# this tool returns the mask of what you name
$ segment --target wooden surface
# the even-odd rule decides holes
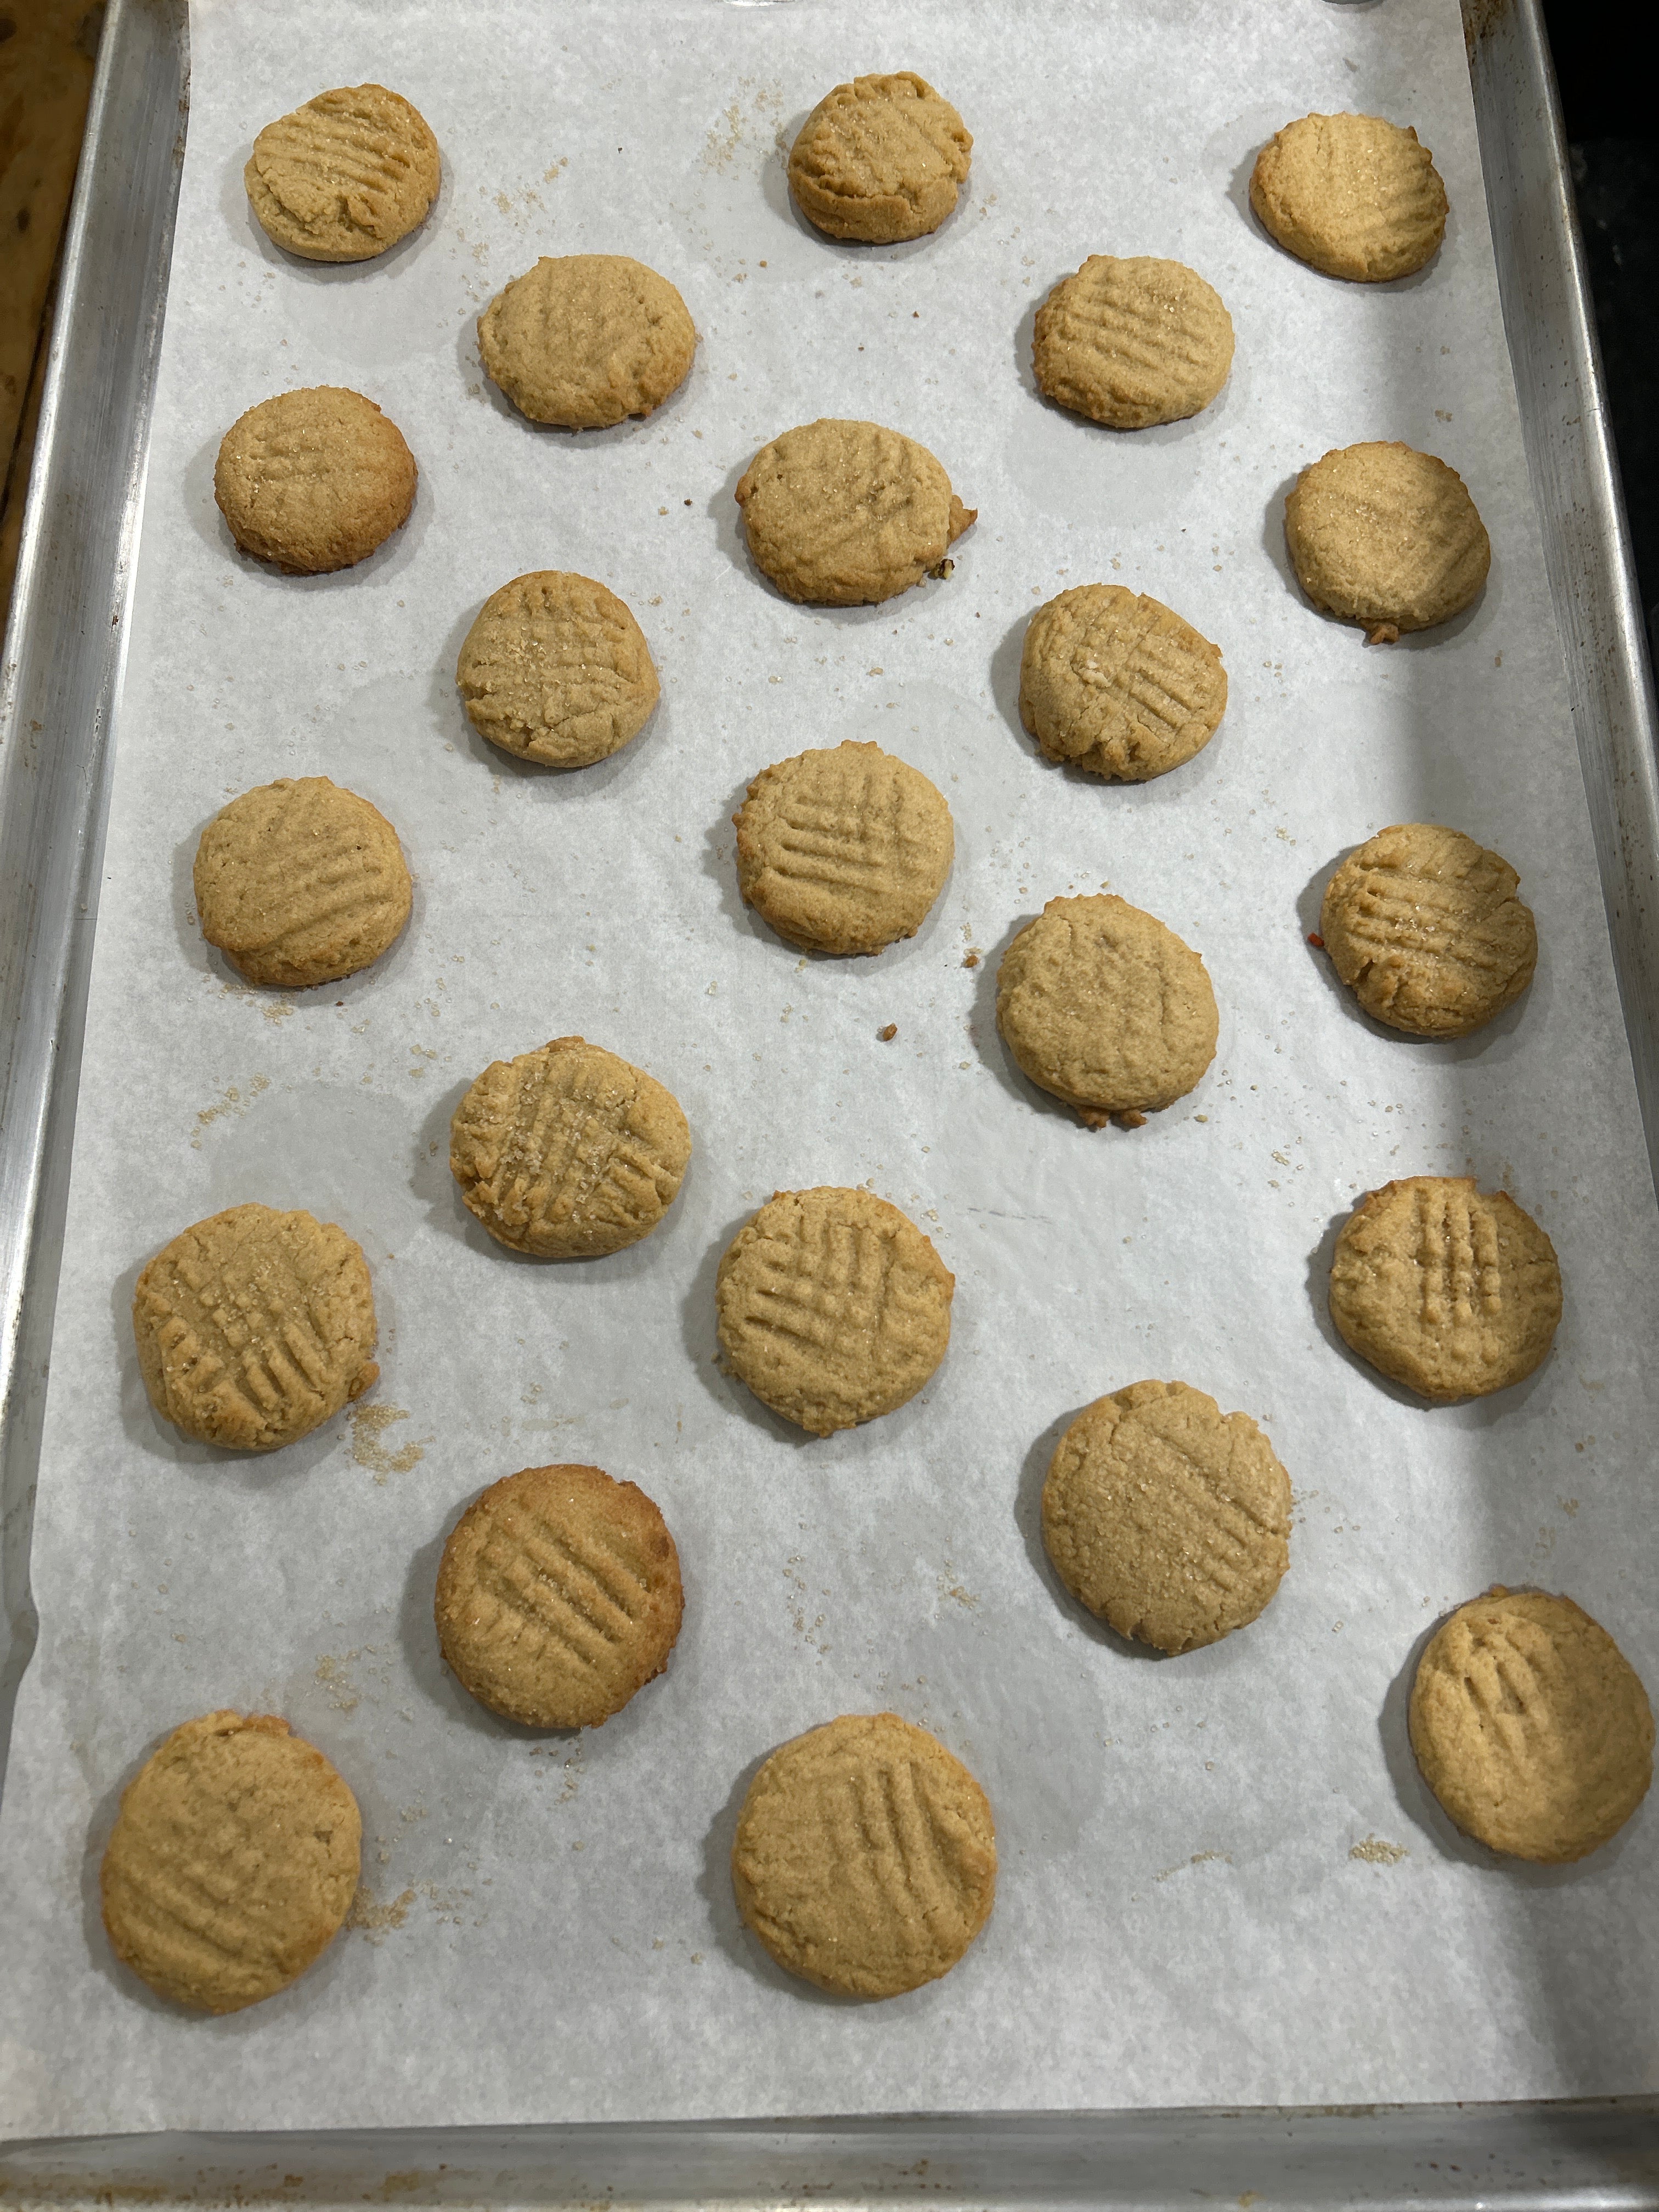
[[[53,284],[75,179],[91,83],[101,9],[82,0],[0,0],[0,453],[5,457],[3,490],[0,492],[0,630],[9,609],[49,337]]]

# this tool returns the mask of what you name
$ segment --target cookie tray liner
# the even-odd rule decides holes
[[[1636,662],[1596,663],[1583,598],[1552,591],[1504,331],[1461,20],[1450,0],[1265,1],[1225,28],[1169,7],[649,3],[446,10],[243,3],[192,11],[190,112],[118,708],[27,1577],[39,1632],[16,1695],[0,1829],[0,2128],[14,2137],[599,2123],[1638,2097],[1656,2086],[1655,1814],[1576,1869],[1502,1864],[1451,1830],[1414,1773],[1403,1717],[1415,1657],[1444,1611],[1495,1581],[1566,1590],[1659,1689],[1650,1502],[1659,1237],[1636,1082],[1651,1056],[1638,878],[1651,864],[1650,789],[1594,766],[1642,704]],[[364,1811],[364,1884],[349,1929],[283,1997],[220,2022],[168,2008],[115,1966],[98,1923],[96,1867],[123,1787],[162,1733],[214,1705],[280,1711],[339,1765]],[[837,1712],[890,1707],[937,1732],[978,1774],[996,1811],[1002,1875],[986,1933],[945,1982],[874,2008],[831,2001],[777,1972],[736,1921],[726,1861],[746,1783],[778,1741]],[[1296,1487],[1291,1572],[1264,1618],[1216,1648],[1160,1662],[1103,1632],[1060,1594],[1042,1554],[1036,1503],[1054,1443],[1083,1403],[1143,1376],[1181,1376],[1262,1421]],[[429,1623],[436,1555],[462,1503],[514,1467],[579,1457],[643,1484],[678,1540],[688,1613],[670,1671],[599,1734],[536,1736],[494,1722],[442,1670]],[[137,1270],[185,1223],[248,1197],[340,1221],[374,1267],[383,1379],[355,1416],[264,1461],[198,1449],[150,1414],[127,1319]],[[911,1407],[826,1443],[771,1419],[716,1358],[713,1273],[729,1237],[775,1187],[866,1184],[924,1226],[957,1279],[949,1358]],[[1529,1383],[1480,1403],[1429,1411],[1354,1362],[1328,1327],[1322,1290],[1335,1230],[1364,1189],[1422,1171],[1507,1187],[1556,1242],[1567,1302],[1552,1358]],[[614,1259],[562,1269],[517,1261],[469,1220],[446,1165],[449,1115],[483,1064],[576,1031],[653,1070],[684,1103],[697,1147],[680,1200],[656,1236]],[[1222,1009],[1219,1052],[1198,1091],[1136,1133],[1090,1133],[1019,1077],[994,1031],[997,956],[1048,896],[1110,885],[1202,951]],[[804,959],[738,900],[729,817],[767,762],[845,738],[874,738],[933,778],[956,818],[955,872],[921,935],[872,962]],[[1369,1024],[1305,941],[1335,858],[1387,822],[1450,821],[1510,857],[1540,922],[1539,975],[1522,1005],[1467,1042],[1431,1048]],[[252,782],[321,772],[366,795],[398,825],[417,883],[405,938],[368,974],[300,996],[243,988],[194,927],[189,869],[202,823]],[[767,437],[820,413],[879,418],[929,445],[979,518],[947,579],[868,611],[795,608],[748,565],[732,487]],[[1017,667],[1028,612],[1065,586],[1101,579],[1156,593],[1222,645],[1232,690],[1221,733],[1189,767],[1144,788],[1108,788],[1047,767],[1018,726]],[[1483,599],[1446,629],[1382,651],[1311,612],[1287,573],[1279,515],[1295,471],[1334,444],[1395,436],[1444,456],[1471,486],[1495,550]],[[489,591],[538,566],[603,578],[639,615],[664,681],[654,723],[614,761],[568,777],[519,766],[471,735],[452,684],[457,646]],[[525,423],[480,374],[473,318],[539,252],[629,251],[679,285],[702,336],[689,384],[649,421],[578,439]],[[284,579],[235,556],[210,496],[222,428],[269,392],[326,381],[362,389],[404,428],[422,471],[410,525],[357,570]],[[1091,250],[1172,254],[1218,286],[1238,333],[1230,384],[1195,422],[1119,438],[1043,404],[1028,368],[1035,305]],[[446,180],[426,230],[364,270],[292,263],[252,224],[240,175],[254,130],[327,82],[394,82],[434,126]],[[1413,120],[1448,182],[1447,243],[1419,277],[1376,289],[1331,283],[1276,250],[1248,215],[1253,153],[1291,116],[1349,106]],[[779,153],[823,86],[896,65],[945,88],[976,134],[971,189],[938,237],[892,250],[836,247],[793,217]],[[1603,513],[1552,522],[1556,568],[1579,532],[1618,586],[1617,507],[1597,443]],[[1486,176],[1501,222],[1548,129],[1547,110]]]

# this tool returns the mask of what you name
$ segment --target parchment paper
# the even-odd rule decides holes
[[[1557,2097],[1656,2084],[1656,1810],[1576,1869],[1503,1864],[1456,1837],[1416,1779],[1403,1731],[1406,1685],[1431,1626],[1494,1579],[1569,1591],[1659,1689],[1650,1528],[1659,1243],[1503,337],[1455,0],[1017,6],[914,0],[429,7],[242,0],[195,9],[191,112],[98,937],[33,1565],[41,1638],[21,1695],[0,1827],[3,2124],[10,2134],[980,2108]],[[113,1963],[98,1922],[95,1870],[124,1784],[176,1723],[219,1705],[280,1711],[339,1764],[366,1817],[359,1923],[284,1996],[218,2023],[167,2008]],[[836,1712],[891,1707],[939,1732],[983,1780],[997,1815],[1003,1870],[986,1934],[944,1983],[873,2008],[826,1999],[776,1972],[737,1923],[726,1867],[736,1807],[765,1753]],[[1082,1404],[1145,1376],[1184,1378],[1264,1422],[1297,1491],[1291,1571],[1266,1617],[1218,1647],[1163,1662],[1115,1641],[1062,1598],[1042,1558],[1036,1501],[1054,1442]],[[679,1541],[689,1607],[670,1672],[599,1733],[537,1738],[495,1722],[443,1674],[429,1622],[437,1553],[463,1503],[502,1473],[569,1457],[640,1480]],[[249,1197],[341,1221],[373,1263],[385,1376],[360,1413],[263,1461],[198,1449],[149,1413],[128,1323],[138,1267],[187,1222]],[[950,1357],[904,1412],[826,1443],[776,1423],[716,1364],[711,1285],[726,1242],[774,1188],[866,1181],[924,1225],[958,1279]],[[1420,1170],[1505,1184],[1556,1241],[1567,1304],[1552,1359],[1528,1385],[1449,1411],[1408,1402],[1344,1352],[1323,1310],[1332,1237],[1364,1189]],[[697,1152],[662,1231],[614,1260],[564,1267],[518,1262],[469,1220],[446,1166],[448,1117],[483,1065],[576,1030],[653,1071],[684,1103]],[[1223,1012],[1218,1060],[1195,1093],[1134,1134],[1086,1132],[1011,1066],[992,1020],[997,954],[1049,896],[1109,884],[1202,951]],[[874,737],[934,778],[956,816],[955,874],[921,936],[872,961],[803,960],[745,912],[734,889],[729,816],[765,763],[848,736]],[[1386,823],[1455,823],[1514,861],[1540,928],[1539,976],[1520,1006],[1466,1043],[1431,1048],[1369,1024],[1304,941],[1334,860]],[[241,988],[193,927],[189,869],[203,823],[252,783],[321,771],[373,799],[401,831],[419,886],[405,939],[368,974],[297,997]],[[762,441],[820,413],[874,416],[924,441],[980,515],[949,580],[866,611],[793,608],[748,565],[732,487]],[[1104,788],[1047,767],[1017,726],[1017,665],[1028,612],[1065,585],[1104,578],[1157,593],[1224,647],[1232,692],[1222,732],[1194,763],[1142,789]],[[1445,456],[1471,485],[1495,547],[1485,598],[1456,623],[1385,651],[1314,614],[1286,573],[1281,498],[1296,470],[1334,444],[1395,436]],[[457,646],[490,590],[539,566],[604,578],[638,613],[665,685],[655,723],[615,761],[567,777],[517,765],[471,736],[452,684]],[[628,251],[680,286],[702,337],[689,385],[649,422],[579,438],[526,425],[480,376],[473,318],[539,252]],[[231,419],[273,390],[352,384],[403,426],[422,471],[411,523],[359,569],[297,580],[238,557],[211,503],[212,459]],[[1028,370],[1034,306],[1090,251],[1173,254],[1217,284],[1238,333],[1231,384],[1195,422],[1120,438],[1043,405]],[[240,172],[258,127],[325,85],[395,84],[433,123],[447,167],[433,221],[379,264],[335,271],[285,259],[251,222]],[[1329,283],[1274,248],[1247,213],[1249,161],[1282,122],[1349,106],[1415,123],[1446,179],[1453,210],[1443,252],[1419,277],[1380,289]],[[913,66],[955,100],[976,137],[970,190],[940,235],[894,251],[836,247],[792,216],[777,149],[833,82]]]

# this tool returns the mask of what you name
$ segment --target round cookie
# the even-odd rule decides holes
[[[1137,1117],[1167,1106],[1194,1088],[1214,1057],[1219,1024],[1215,999],[1202,958],[1163,923],[1112,894],[1053,898],[1009,946],[1000,966],[997,991],[997,1024],[1016,1061],[1031,1081],[1064,1100],[1089,1127],[1101,1127],[1114,1115]]]
[[[406,100],[379,84],[328,90],[260,131],[243,173],[254,216],[273,242],[303,258],[328,263],[357,262],[380,255],[422,223],[440,186],[441,166],[437,142],[423,118]]]
[[[1379,441],[1331,451],[1303,471],[1285,501],[1285,533],[1291,556],[1304,592],[1320,611],[1365,628],[1370,642],[1391,642],[1401,633],[1431,628],[1450,619],[1478,598],[1490,569],[1490,543],[1474,502],[1458,474],[1438,459],[1398,442]]]
[[[1334,1325],[1351,1348],[1382,1373],[1436,1403],[1490,1394],[1524,1379],[1544,1362],[1562,1311],[1561,1280],[1550,1239],[1505,1191],[1480,1194],[1473,1177],[1419,1176],[1395,1181],[1366,1195],[1344,1225],[1337,1241],[1329,1281],[1329,1308]]]
[[[897,1208],[864,1190],[819,1187],[775,1194],[737,1236],[720,1261],[716,1289],[719,1340],[732,1372],[771,1410],[815,1435],[826,1436],[897,1409],[924,1387],[941,1363],[948,1346],[954,1281],[927,1237]]]
[[[764,769],[749,786],[746,801],[734,818],[738,884],[744,897],[783,939],[807,950],[832,954],[875,954],[899,939],[915,937],[948,877],[953,854],[953,830],[947,803],[927,777],[872,743],[848,741],[833,749],[811,750]]]
[[[880,603],[940,570],[949,548],[977,517],[956,497],[944,468],[927,448],[898,433],[866,422],[825,418],[787,431],[758,452],[736,488],[751,558],[783,596],[798,603],[842,605]]]
[[[1138,428],[1191,417],[1212,402],[1227,379],[1235,349],[1232,322],[1217,292],[1194,271],[1179,262],[1155,258],[1091,255],[1077,272],[1055,284],[1036,316],[1032,358],[1037,385],[1048,399],[1119,430]]]
[[[234,422],[221,443],[215,471],[215,499],[239,548],[291,574],[324,574],[354,565],[373,552],[406,520],[413,505],[417,476],[416,463],[400,432],[374,402],[347,388],[319,386],[278,394],[249,409]]]
[[[827,1990],[871,2000],[896,1996],[941,1977],[957,1963],[984,1925],[994,1902],[997,1861],[994,1821],[984,1793],[972,1775],[933,1735],[891,1713],[839,1717],[784,1744],[765,1761],[751,1783],[738,1817],[732,1853],[732,1883],[741,1916],[779,1966]]]
[[[1567,1597],[1495,1588],[1451,1613],[1427,1644],[1417,1668],[1409,1704],[1409,1740],[1425,1780],[1455,1826],[1495,1850],[1547,1864],[1576,1862],[1609,1840],[1638,1808],[1651,1782],[1654,1721],[1643,1683],[1607,1632]]]
[[[479,351],[484,370],[520,410],[532,421],[574,429],[611,427],[632,416],[647,416],[678,389],[690,372],[698,339],[679,291],[658,273],[627,256],[582,254],[539,259],[532,270],[507,285],[477,320]]]
[[[304,1972],[337,1934],[351,1906],[359,1879],[361,1821],[354,1795],[329,1760],[276,1717],[219,1711],[186,1723],[173,1732],[127,1787],[100,1867],[103,1924],[117,1956],[161,1996],[217,2014],[230,2014],[275,1995]]]
[[[1266,229],[1286,250],[1326,274],[1358,282],[1383,282],[1412,274],[1434,256],[1443,238],[1449,206],[1443,183],[1416,131],[1369,115],[1311,113],[1280,130],[1258,156],[1250,180],[1250,204]]]
[[[1225,708],[1228,684],[1219,650],[1161,602],[1117,586],[1093,583],[1068,589],[1037,609],[1028,628],[1022,654],[1019,701],[1021,720],[1048,758],[1108,779],[1139,782],[1165,774],[1194,757],[1212,737]]]
[[[562,768],[584,767],[617,751],[638,734],[657,705],[660,688],[646,640],[628,605],[600,583],[571,572],[536,572],[518,577],[493,593],[476,617],[459,651],[455,678],[473,726],[487,739],[514,755]]]
[[[371,1387],[380,1374],[372,1357],[378,1333],[369,1273],[361,1246],[341,1229],[304,1211],[281,1212],[250,1202],[216,1213],[185,1230],[153,1258],[137,1279],[133,1304],[134,1332],[146,1389],[156,1413],[198,1442],[228,1449],[269,1452],[304,1437]]]
[[[657,1505],[632,1482],[617,1482],[594,1466],[563,1465],[527,1468],[493,1483],[469,1505],[446,1541],[436,1582],[434,1619],[443,1656],[470,1694],[495,1713],[529,1728],[597,1727],[623,1708],[642,1686],[665,1671],[682,1622],[683,1595],[677,1549]]]
[[[795,140],[788,160],[788,179],[799,205],[815,227],[837,239],[887,245],[935,232],[957,205],[958,188],[967,179],[973,140],[955,108],[915,73],[865,76],[835,88],[813,110]]]
[[[1536,963],[1537,939],[1533,914],[1516,895],[1519,878],[1507,861],[1459,831],[1438,825],[1413,823],[1385,828],[1352,854],[1334,873],[1323,895],[1319,932],[1340,976],[1373,1018],[1411,1036],[1431,1038],[1459,1038],[1480,1028],[1509,1006],[1530,983]]]
[[[368,965],[387,950],[403,929],[410,911],[412,886],[396,832],[372,804],[323,777],[283,779],[246,793],[222,810],[203,832],[193,867],[194,897],[203,933],[250,982],[295,988],[346,977]]]
[[[625,1249],[654,1231],[678,1193],[692,1147],[685,1116],[672,1095],[650,1075],[580,1036],[567,1036],[508,1061],[493,1062],[474,1082],[452,1117],[450,1166],[468,1208],[499,1243],[540,1258],[593,1258]]]
[[[1044,1545],[1063,1584],[1079,1602],[1121,1634],[1174,1655],[1211,1644],[1255,1620],[1270,1602],[1288,1566],[1291,1498],[1288,1477],[1255,1422],[1241,1412],[1223,1416],[1214,1400],[1184,1383],[1147,1381],[1097,1400],[1073,1420],[1054,1454],[1042,1496]]]

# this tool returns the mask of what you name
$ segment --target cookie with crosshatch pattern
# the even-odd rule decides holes
[[[662,275],[626,255],[580,254],[544,258],[501,291],[477,320],[479,356],[486,373],[520,411],[532,421],[573,429],[608,428],[651,413],[677,390],[690,373],[698,338],[678,289]]]
[[[1530,983],[1536,963],[1537,935],[1533,913],[1516,896],[1519,878],[1508,862],[1462,832],[1440,825],[1413,823],[1386,827],[1350,854],[1333,874],[1322,898],[1319,933],[1339,975],[1372,1017],[1410,1036],[1452,1039],[1472,1033],[1506,1009]]]
[[[1423,1777],[1454,1823],[1491,1849],[1546,1864],[1576,1862],[1611,1839],[1640,1806],[1651,1781],[1654,1721],[1644,1684],[1607,1631],[1570,1599],[1538,1591],[1511,1591],[1499,1585],[1459,1607],[1442,1624],[1421,1655],[1413,1680],[1408,1714],[1409,1740]]]
[[[173,1730],[127,1787],[100,1865],[103,1923],[117,1957],[165,1998],[216,2014],[233,2013],[275,1995],[305,1972],[337,1934],[350,1908],[360,1875],[361,1820],[354,1795],[330,1761],[276,1717],[223,1710],[190,1721]]]
[[[842,1716],[782,1745],[763,1763],[749,1788],[735,1830],[731,1861],[735,1896],[744,1919],[779,1966],[823,1989],[875,2000],[898,1995],[943,1976],[960,1960],[990,1917],[998,1859],[991,1808],[974,1776],[935,1736],[891,1713]]]
[[[782,938],[805,949],[831,954],[876,954],[898,939],[914,937],[944,885],[953,856],[953,832],[948,805],[928,778],[872,743],[845,742],[835,748],[809,750],[765,769],[750,784],[745,803],[735,817],[737,872],[742,895]]]
[[[1022,722],[1048,758],[1113,781],[1141,781],[1163,775],[1193,757],[1212,737],[1226,706],[1227,682],[1219,649],[1163,603],[1115,585],[1089,584],[1067,589],[1039,608],[1029,624],[1022,652],[1019,706]]]
[[[796,603],[845,605],[881,603],[943,569],[948,548],[977,518],[956,495],[944,467],[928,449],[900,433],[866,421],[824,418],[790,429],[759,450],[735,488],[750,556],[782,595]]]
[[[508,1061],[493,1062],[473,1083],[452,1117],[450,1165],[467,1207],[499,1243],[542,1258],[592,1258],[620,1250],[652,1233],[678,1194],[692,1149],[689,1127],[676,1098],[652,1076],[580,1036],[567,1036]]]
[[[1139,428],[1190,417],[1211,404],[1225,383],[1234,353],[1231,319],[1218,295],[1201,276],[1183,264],[1158,258],[1091,255],[1076,272],[1057,283],[1036,313],[1032,353],[1035,378],[1045,398],[1117,430]]]
[[[892,1412],[915,1396],[934,1374],[947,1349],[954,1280],[926,1236],[897,1208],[863,1189],[818,1187],[774,1194],[733,1240],[720,1261],[716,1286],[718,1334],[731,1370],[770,1409],[814,1434],[825,1436]]]
[[[244,172],[244,183],[254,215],[272,242],[304,258],[329,263],[358,262],[382,254],[423,222],[440,186],[441,166],[437,141],[419,112],[400,95],[375,82],[326,91],[260,131]]]
[[[892,244],[936,231],[956,208],[959,188],[969,173],[972,139],[956,109],[914,71],[862,76],[837,86],[818,103],[797,136],[789,157],[787,176],[798,203],[813,225],[835,239]]]
[[[523,1469],[491,1485],[467,1508],[446,1541],[437,1578],[434,1615],[444,1657],[468,1692],[493,1711],[527,1727],[569,1728],[599,1726],[665,1668],[683,1619],[683,1595],[677,1548],[658,1507],[638,1486],[587,1465],[558,1465]]]
[[[1242,1412],[1223,1415],[1214,1399],[1183,1382],[1146,1381],[1097,1400],[1073,1420],[1052,1456],[1041,1505],[1045,1547],[1060,1579],[1076,1599],[1121,1634],[1174,1655],[1211,1644],[1255,1620],[1271,1601],[1288,1566],[1291,1498],[1289,1478],[1256,1423]]]
[[[1388,1377],[1437,1403],[1489,1394],[1525,1379],[1547,1358],[1562,1311],[1561,1277],[1552,1240],[1504,1190],[1481,1194],[1474,1177],[1418,1176],[1395,1181],[1366,1195],[1345,1224],[1337,1242],[1329,1279],[1329,1308],[1334,1322],[1350,1347]]]
[[[251,982],[298,989],[353,975],[379,958],[400,934],[410,912],[412,885],[396,831],[370,802],[322,777],[278,780],[240,795],[208,823],[198,843],[191,881],[203,935]]]
[[[1437,627],[1472,604],[1484,588],[1492,560],[1489,538],[1472,497],[1459,474],[1438,458],[1396,441],[1370,441],[1328,452],[1303,470],[1285,500],[1285,525],[1288,549],[1303,591],[1319,611],[1365,629],[1370,643],[1395,642],[1401,634]]]
[[[362,1249],[345,1231],[303,1211],[282,1212],[252,1202],[225,1210],[181,1231],[143,1269],[135,1289],[132,1324],[147,1392],[156,1412],[199,1443],[263,1453],[294,1442],[332,1417],[379,1379],[374,1353],[377,1329],[369,1273]]]
[[[1326,274],[1353,281],[1381,283],[1411,274],[1432,258],[1443,238],[1449,208],[1443,184],[1415,131],[1378,118],[1346,112],[1329,115],[1315,112],[1283,127],[1256,158],[1249,190],[1252,208],[1271,235],[1293,254]]]
[[[460,648],[455,677],[470,720],[482,736],[514,756],[565,769],[587,766],[619,750],[640,732],[659,702],[659,680],[646,640],[630,609],[603,584],[571,572],[532,572],[500,586],[483,605]]]
[[[327,574],[360,562],[404,523],[413,506],[417,468],[401,432],[373,401],[347,387],[319,386],[279,393],[247,410],[225,434],[215,464],[214,497],[240,550],[291,574]]]

